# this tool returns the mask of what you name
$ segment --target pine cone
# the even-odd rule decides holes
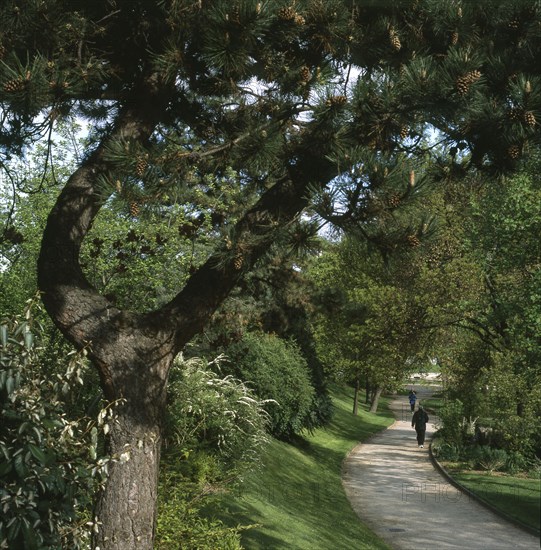
[[[457,44],[458,43],[459,35],[457,31],[453,31],[451,35],[450,41],[453,46]]]
[[[481,76],[481,72],[478,70],[472,70],[474,71],[470,71],[465,75],[469,82],[472,83],[473,83],[478,80]]]
[[[286,21],[294,21],[297,14],[293,7],[289,6],[290,7],[285,7],[281,8],[278,12],[278,17],[283,20]]]
[[[524,117],[522,110],[522,109],[514,107],[509,110],[508,115],[509,119],[515,121],[520,119]]]
[[[148,163],[147,162],[146,156],[139,156],[136,161],[136,168],[135,172],[137,177],[139,177],[139,178],[143,176],[146,169]]]
[[[420,245],[420,241],[418,237],[416,235],[412,234],[413,235],[408,235],[406,239],[409,246],[413,248],[417,247]]]
[[[391,29],[389,32],[389,36],[391,47],[392,47],[394,51],[398,52],[401,48],[402,46],[399,38],[395,30]]]
[[[3,87],[4,91],[10,93],[15,93],[23,91],[25,86],[25,82],[20,76],[19,78],[11,80],[5,83]]]
[[[300,82],[306,83],[310,80],[312,75],[310,70],[308,66],[303,66],[300,70],[299,79],[300,77]]]
[[[388,203],[391,208],[396,208],[400,205],[401,199],[399,195],[395,193],[396,194],[392,194],[388,199]]]
[[[304,17],[298,14],[296,14],[293,20],[296,25],[301,26],[305,25],[305,21],[306,22]]]
[[[338,95],[336,96],[331,96],[326,102],[327,106],[331,107],[343,105],[347,103],[347,97],[344,95]]]
[[[409,129],[407,126],[403,126],[400,131],[400,138],[403,140],[407,138],[409,133]]]
[[[243,258],[240,254],[236,256],[233,263],[234,263],[234,267],[236,270],[240,270],[242,268],[243,262]]]
[[[466,95],[468,92],[470,87],[470,83],[469,82],[465,76],[460,76],[456,81],[456,85],[457,91],[459,95]]]
[[[520,155],[520,150],[519,146],[515,144],[510,146],[507,151],[509,157],[513,159],[517,159]]]
[[[231,13],[230,20],[234,22],[235,23],[240,23],[240,12],[238,4],[234,6]]]
[[[531,127],[534,127],[536,124],[536,118],[533,112],[531,111],[526,111],[524,114],[524,122]]]
[[[140,209],[139,205],[136,201],[132,201],[129,206],[130,214],[132,217],[136,217],[139,215]]]

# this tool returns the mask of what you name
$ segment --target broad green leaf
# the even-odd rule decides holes
[[[2,477],[8,474],[12,469],[12,465],[8,462],[0,462],[0,477]]]
[[[29,449],[32,454],[37,460],[43,464],[47,464],[47,457],[43,450],[39,448],[39,447],[33,444],[29,443],[28,446]]]

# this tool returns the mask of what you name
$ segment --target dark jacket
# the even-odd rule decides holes
[[[426,425],[429,420],[429,416],[424,409],[419,409],[413,414],[412,419],[412,427],[415,427],[416,430],[426,430]]]

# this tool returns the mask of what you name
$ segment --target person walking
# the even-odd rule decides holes
[[[412,414],[413,413],[415,409],[415,405],[417,398],[416,393],[412,388],[409,393],[409,401],[411,409]]]
[[[429,420],[429,416],[428,415],[420,403],[418,410],[413,414],[412,421],[412,428],[415,428],[417,436],[418,447],[423,449],[425,439],[426,429],[426,425]]]

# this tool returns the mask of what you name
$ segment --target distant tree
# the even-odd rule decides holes
[[[470,148],[472,164],[499,169],[511,169],[530,144],[540,140],[536,115],[541,108],[538,58],[541,34],[539,5],[531,2],[467,2],[420,0],[387,3],[305,0],[292,4],[281,1],[126,0],[74,3],[67,0],[5,0],[0,16],[0,83],[2,164],[9,154],[21,155],[29,142],[48,133],[58,120],[68,116],[85,118],[93,130],[93,140],[64,187],[47,221],[38,264],[38,281],[48,313],[66,337],[79,348],[89,345],[89,355],[99,373],[107,400],[126,399],[108,439],[111,454],[130,453],[130,460],[110,468],[108,485],[98,498],[95,513],[102,525],[92,544],[104,548],[153,548],[156,488],[167,377],[174,356],[203,326],[243,276],[308,205],[312,195],[319,214],[347,228],[372,218],[397,191],[387,188],[383,170],[364,173],[364,165],[401,148],[413,153],[429,124],[442,130],[452,146]],[[119,307],[94,287],[80,260],[82,245],[104,204],[116,195],[134,215],[155,205],[167,210],[175,203],[191,203],[194,215],[222,190],[208,186],[207,174],[224,175],[230,167],[236,172],[242,192],[232,213],[217,209],[208,213],[220,242],[201,265],[195,266],[180,292],[154,311],[138,313]],[[399,189],[406,194],[408,180]]]

